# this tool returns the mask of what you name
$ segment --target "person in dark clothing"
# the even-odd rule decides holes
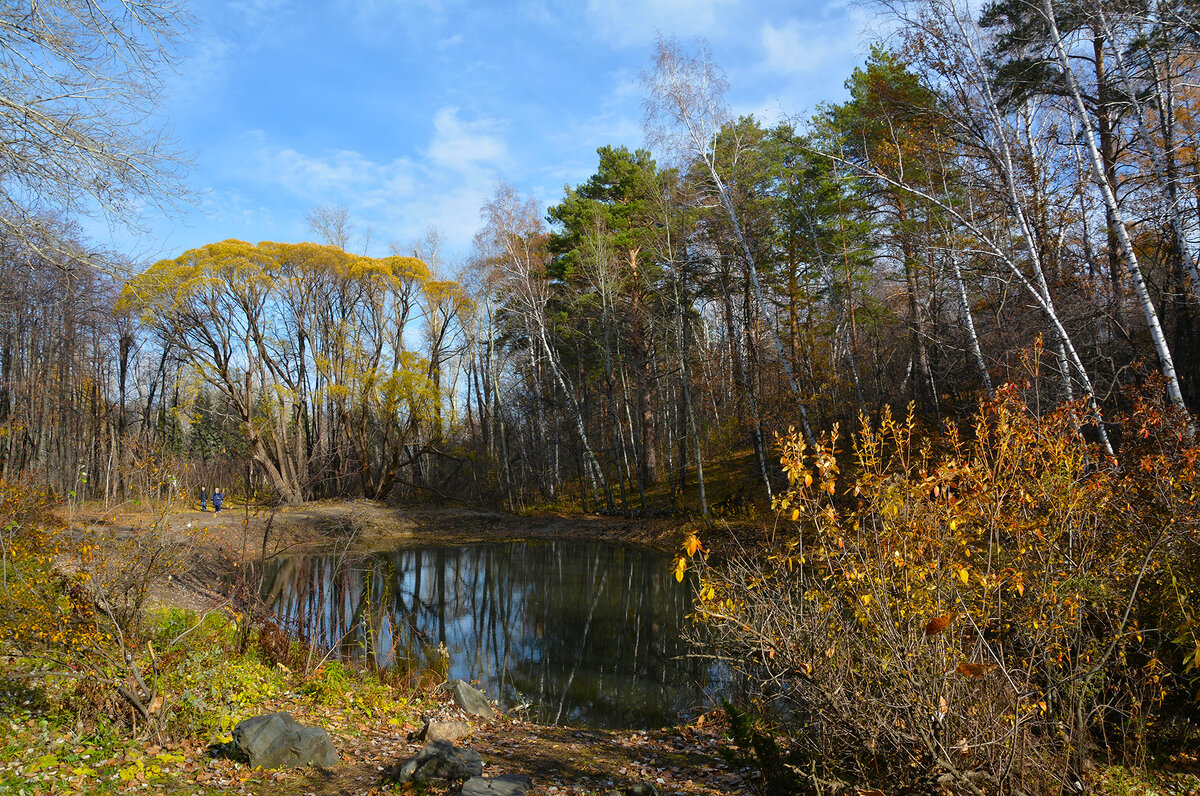
[[[222,489],[219,487],[214,487],[212,494],[212,499],[215,513],[219,513],[222,507],[224,496]]]
[[[206,512],[207,510],[208,492],[206,486],[201,486],[199,489],[199,498],[202,512]]]

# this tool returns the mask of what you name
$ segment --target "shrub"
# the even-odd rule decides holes
[[[213,736],[227,732],[238,721],[259,710],[261,706],[285,690],[286,684],[280,672],[250,656],[231,654],[218,645],[194,650],[171,674],[169,685],[176,696],[172,728],[180,734],[203,732]]]
[[[167,712],[164,693],[157,682],[157,661],[153,641],[143,625],[145,599],[152,585],[180,572],[187,534],[170,531],[170,500],[147,499],[152,513],[148,527],[123,532],[101,527],[77,528],[57,521],[50,512],[50,495],[17,484],[0,481],[0,630],[0,648],[26,659],[40,675],[78,681],[72,704],[87,718],[102,714],[134,724],[144,734],[161,734]],[[154,485],[170,476],[148,460],[146,476]]]
[[[1084,405],[1071,403],[1043,416],[1032,411],[1019,386],[1009,385],[980,409],[968,436],[950,425],[936,438],[918,436],[912,414],[900,421],[885,410],[875,424],[864,419],[853,441],[853,479],[839,493],[838,432],[811,452],[796,432],[779,439],[781,462],[792,488],[776,500],[782,526],[767,552],[708,566],[693,536],[686,551],[701,575],[696,614],[710,640],[755,683],[755,704],[787,719],[800,770],[814,780],[886,786],[941,787],[974,794],[1000,789],[1054,793],[1083,779],[1099,747],[1126,758],[1143,753],[1147,731],[1173,699],[1190,699],[1197,657],[1195,603],[1197,591],[1197,450],[1185,423],[1143,392],[1122,427],[1126,441],[1119,457],[1110,458],[1083,438]]]

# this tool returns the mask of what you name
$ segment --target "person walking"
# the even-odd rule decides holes
[[[206,486],[199,486],[199,498],[202,512],[207,512],[208,492]]]
[[[219,513],[222,507],[224,496],[222,489],[219,487],[213,487],[212,498],[215,513]]]

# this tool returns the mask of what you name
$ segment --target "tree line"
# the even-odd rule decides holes
[[[217,478],[293,501],[324,497],[450,497],[520,506],[565,500],[628,514],[683,501],[708,516],[705,468],[743,462],[755,496],[771,497],[785,485],[774,461],[774,434],[794,425],[810,443],[835,422],[910,402],[927,428],[963,417],[1007,380],[1033,378],[1045,409],[1079,398],[1078,431],[1111,451],[1122,442],[1109,418],[1123,407],[1120,389],[1156,370],[1174,407],[1194,411],[1200,398],[1197,148],[1194,116],[1197,27],[1192,7],[1180,3],[995,2],[977,11],[948,0],[880,5],[897,32],[847,79],[848,99],[778,124],[730,115],[725,77],[704,47],[661,41],[643,77],[647,149],[602,146],[594,175],[546,209],[504,184],[485,205],[471,255],[458,264],[440,262],[437,235],[379,258],[354,253],[346,210],[324,207],[309,218],[317,243],[217,242],[144,268],[101,270],[67,222],[42,220],[4,238],[0,332],[0,468],[6,478],[35,473],[65,493],[87,472],[89,495],[119,500],[138,457],[170,455],[187,482]],[[1037,345],[1052,365],[1031,378],[1021,356]]]

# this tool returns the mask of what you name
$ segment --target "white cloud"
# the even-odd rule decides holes
[[[736,114],[752,113],[768,123],[807,114],[820,102],[841,100],[845,95],[844,82],[854,68],[862,62],[870,41],[875,40],[878,16],[867,8],[835,0],[800,18],[790,18],[774,23],[764,23],[758,28],[757,43],[760,56],[757,62],[745,63],[730,76],[732,84],[756,87],[754,94],[743,91],[734,103]]]
[[[658,35],[674,36],[714,35],[718,32],[719,11],[723,6],[733,6],[732,0],[588,0],[587,15],[590,24],[597,35],[617,46],[641,45],[655,40]]]
[[[523,0],[518,7],[518,13],[526,19],[536,24],[544,26],[556,26],[560,24],[560,19],[547,5],[543,0]]]
[[[277,20],[288,13],[287,0],[234,0],[228,3],[228,10],[244,17],[242,23],[257,26],[263,25],[273,20]]]
[[[187,102],[193,102],[199,93],[212,91],[224,84],[231,69],[231,61],[236,49],[232,41],[209,29],[203,29],[194,41],[182,64],[181,68],[171,73],[166,83],[171,95]]]
[[[479,225],[479,209],[492,192],[499,176],[498,169],[510,161],[508,148],[499,131],[502,125],[491,118],[464,119],[458,107],[443,107],[432,116],[432,136],[421,157],[379,161],[353,150],[333,150],[321,153],[306,152],[274,142],[267,134],[256,131],[245,136],[239,148],[248,153],[236,177],[259,194],[274,191],[280,195],[275,204],[286,202],[294,208],[295,218],[276,229],[289,238],[306,235],[302,227],[303,214],[313,207],[333,203],[345,204],[358,226],[374,228],[372,253],[381,254],[391,241],[406,242],[420,236],[431,225],[444,233],[449,253],[464,253]],[[242,236],[265,235],[267,218],[255,217],[253,210],[229,202],[221,213],[232,229],[243,228]]]
[[[764,54],[763,68],[776,74],[791,75],[816,72],[832,62],[843,59],[847,54],[856,52],[861,48],[863,18],[849,9],[841,9],[845,15],[840,24],[832,24],[830,19],[797,20],[793,18],[778,26],[767,23],[761,27],[761,43]]]
[[[339,14],[347,18],[358,36],[367,42],[379,43],[400,36],[408,40],[430,40],[433,32],[441,29],[458,14],[462,13],[463,0],[336,0],[334,5]],[[431,40],[436,42],[445,37],[438,37]]]
[[[437,111],[433,119],[435,136],[427,151],[428,158],[435,164],[459,170],[467,170],[485,165],[499,165],[508,160],[508,149],[499,134],[499,125],[495,120],[484,118],[468,121],[461,120],[458,107],[444,107]]]
[[[419,180],[414,165],[403,157],[388,163],[375,163],[358,152],[345,150],[333,151],[321,156],[308,155],[291,148],[274,148],[266,146],[259,150],[258,159],[263,168],[257,178],[276,182],[295,195],[320,203],[335,201],[365,207],[385,205],[391,196],[411,194]]]

